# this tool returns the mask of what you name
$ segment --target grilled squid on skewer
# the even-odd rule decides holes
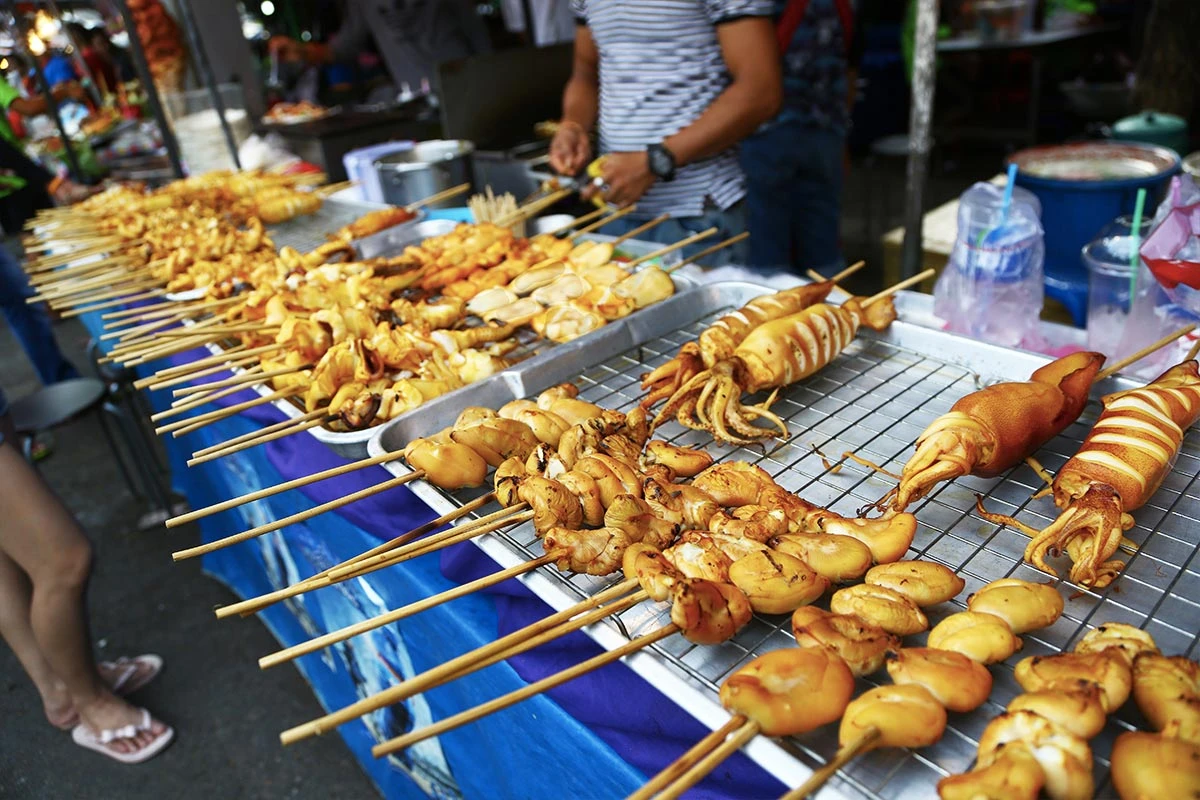
[[[741,396],[767,389],[782,388],[814,373],[829,363],[848,346],[861,325],[883,331],[896,317],[891,297],[865,307],[852,298],[839,307],[818,302],[795,314],[768,322],[753,329],[734,349],[733,355],[694,375],[671,395],[654,421],[654,428],[673,416],[686,427],[710,432],[718,441],[743,445],[778,434],[787,437],[787,429],[782,419],[762,405],[748,406],[741,403]],[[765,418],[775,429],[754,426],[752,420]]]
[[[950,615],[937,624],[930,632],[928,639],[929,647],[957,652],[983,664],[1002,662],[1022,647],[1022,642],[1003,619],[991,614],[969,611]]]
[[[1103,398],[1104,410],[1078,452],[1059,471],[1053,483],[1054,502],[1062,510],[1056,521],[1039,532],[1010,518],[980,510],[986,519],[1014,526],[1033,537],[1025,551],[1026,560],[1047,573],[1057,575],[1045,558],[1065,552],[1073,559],[1069,579],[1084,586],[1107,586],[1119,574],[1124,562],[1111,559],[1134,520],[1129,513],[1145,504],[1166,477],[1181,445],[1185,431],[1200,417],[1200,375],[1197,362],[1187,361],[1172,368],[1143,388],[1111,394]]]
[[[967,603],[969,611],[993,615],[1002,619],[1016,635],[1035,629],[1047,627],[1059,618],[1064,608],[1064,601],[1060,593],[1053,586],[1010,578],[993,581],[968,597]]]
[[[1133,663],[1133,693],[1138,706],[1153,728],[1160,731],[1173,725],[1173,736],[1200,746],[1200,664],[1181,656],[1168,657],[1148,652],[1137,657]]]
[[[726,709],[757,722],[762,733],[768,736],[785,736],[802,734],[838,719],[850,701],[854,688],[854,679],[850,670],[838,655],[823,648],[784,648],[761,655],[729,677],[721,687],[719,697]]]
[[[868,675],[877,671],[883,664],[889,652],[900,648],[900,638],[857,615],[834,614],[812,606],[804,606],[795,610],[791,618],[792,629],[798,646],[803,648],[818,647],[832,651],[842,658],[856,677]]]
[[[891,508],[902,511],[925,495],[938,483],[966,475],[994,477],[1019,464],[1078,418],[1086,404],[1090,387],[1106,358],[1100,353],[1078,352],[1059,359],[1036,370],[1028,381],[998,383],[967,395],[956,402],[949,412],[936,419],[917,439],[916,452],[905,465]]]
[[[1200,744],[1163,734],[1130,731],[1119,735],[1114,744],[1111,757],[1111,774],[1112,782],[1122,800],[1154,800],[1158,798],[1200,798]]]
[[[1090,800],[1094,793],[1091,750],[1086,741],[1062,730],[1046,719],[1028,711],[1017,711],[1004,713],[991,721],[979,739],[979,764],[990,764],[997,755],[1004,752],[1014,743],[1025,745],[1041,769],[1045,780],[1044,791],[1053,800]],[[955,779],[947,779],[939,784],[939,791],[946,782]]]
[[[991,673],[983,665],[956,652],[931,648],[897,648],[887,654],[887,671],[895,684],[917,684],[928,690],[940,704],[949,710],[962,713],[973,710],[986,702],[993,684]]]

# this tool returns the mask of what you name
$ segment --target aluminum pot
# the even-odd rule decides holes
[[[474,150],[474,143],[463,140],[430,140],[415,144],[411,149],[382,157],[374,162],[379,178],[385,203],[395,205],[406,205],[462,183],[471,181],[471,156]],[[430,206],[434,208],[463,205],[461,196]]]

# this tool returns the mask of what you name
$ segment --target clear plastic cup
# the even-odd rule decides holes
[[[1132,217],[1121,216],[1107,226],[1090,242],[1082,248],[1082,260],[1089,273],[1087,328],[1088,349],[1104,353],[1112,359],[1120,359],[1129,353],[1119,351],[1130,347],[1130,342],[1138,337],[1124,336],[1131,305],[1131,280],[1135,241],[1132,235]],[[1148,234],[1151,220],[1144,219],[1141,232],[1143,237]],[[1134,352],[1138,347],[1132,347],[1128,352]]]

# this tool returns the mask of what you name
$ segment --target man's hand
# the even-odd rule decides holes
[[[290,62],[300,61],[304,60],[304,55],[303,46],[300,42],[285,36],[279,35],[271,38],[268,43],[268,48],[269,52],[277,56],[281,61]]]
[[[610,153],[605,156],[602,167],[602,177],[605,185],[600,188],[606,200],[618,206],[626,206],[638,201],[658,178],[649,171],[648,155],[644,152],[633,152]]]
[[[569,120],[563,120],[559,125],[549,148],[550,166],[561,175],[575,176],[591,159],[591,145],[586,131],[578,124]]]

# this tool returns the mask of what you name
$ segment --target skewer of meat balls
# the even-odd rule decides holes
[[[1041,791],[1054,800],[1084,800],[1093,796],[1092,753],[1087,741],[1097,735],[1106,723],[1108,714],[1115,713],[1129,697],[1133,683],[1132,664],[1144,654],[1157,654],[1159,650],[1148,633],[1124,623],[1107,623],[1085,634],[1070,653],[1028,657],[1017,663],[1014,676],[1025,692],[1010,702],[1005,713],[992,720],[980,736],[976,769],[941,781],[937,789],[944,800],[996,796],[1036,798]]]

